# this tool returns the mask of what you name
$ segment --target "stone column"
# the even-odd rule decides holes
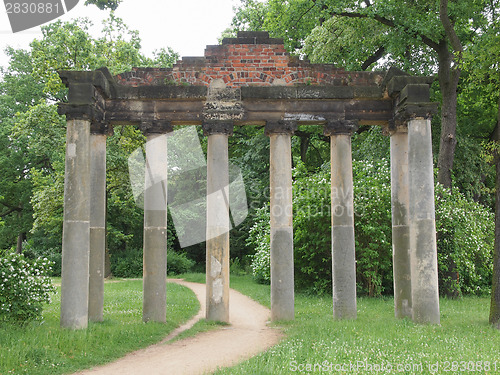
[[[105,259],[106,237],[105,227],[106,219],[106,140],[107,136],[102,132],[92,132],[90,136],[91,163],[91,183],[90,232],[89,284],[89,321],[103,322],[104,286],[104,265]]]
[[[338,120],[329,122],[325,127],[325,135],[330,136],[331,150],[331,187],[332,249],[333,309],[333,316],[337,319],[355,319],[357,315],[356,288],[355,247],[354,229],[353,200],[352,156],[351,147],[351,133],[357,129],[357,125],[355,121]]]
[[[435,219],[433,166],[431,129],[431,121],[427,118],[415,118],[408,121],[408,134],[409,146],[408,150],[409,184],[410,245],[411,259],[412,316],[414,321],[420,323],[440,324],[439,307],[437,253]]]
[[[166,322],[166,279],[167,257],[167,177],[168,173],[167,166],[167,139],[166,132],[171,130],[160,131],[157,127],[145,130],[147,140],[146,145],[146,161],[144,203],[144,228],[143,251],[143,321]]]
[[[86,119],[73,119],[67,116],[66,154],[65,169],[64,207],[62,254],[61,307],[61,314],[60,323],[62,327],[77,329],[86,328],[88,324],[89,263],[90,235],[90,195],[91,191],[90,166],[90,121]]]
[[[206,320],[229,322],[229,265],[230,251],[229,232],[230,228],[229,207],[229,171],[228,148],[228,136],[232,135],[233,124],[229,122],[205,122],[203,126],[204,134],[208,136],[207,159],[207,212],[206,243]]]
[[[271,228],[270,247],[270,256],[271,268],[270,272],[271,282],[271,320],[294,320],[294,271],[293,248],[293,219],[292,190],[291,137],[297,126],[295,122],[285,121],[267,122],[266,133],[270,138],[270,224]]]
[[[412,317],[411,280],[410,245],[409,232],[409,188],[408,165],[408,130],[406,126],[398,126],[395,131],[391,132],[390,139],[391,183],[392,221],[393,265],[394,292],[395,314],[396,318]]]

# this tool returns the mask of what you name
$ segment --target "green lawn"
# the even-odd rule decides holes
[[[467,297],[461,300],[441,300],[441,326],[417,325],[408,320],[396,320],[393,315],[393,300],[389,298],[372,299],[358,298],[358,319],[354,321],[333,321],[331,298],[296,294],[296,321],[281,324],[287,336],[280,344],[236,367],[220,370],[216,374],[360,374],[500,374],[500,332],[488,326],[489,299]],[[56,374],[67,373],[117,358],[132,350],[157,342],[182,321],[186,320],[198,310],[198,304],[193,294],[179,285],[168,283],[168,321],[167,325],[141,322],[142,280],[128,280],[106,284],[106,322],[99,324],[91,324],[87,331],[72,331],[59,329],[59,302],[57,296],[45,312],[43,324],[35,323],[25,328],[0,327],[0,374]],[[270,286],[257,284],[248,276],[231,276],[231,287],[238,290],[269,307]],[[187,335],[214,328],[213,324],[201,321]],[[189,281],[204,282],[205,276],[201,274],[182,275]]]
[[[129,352],[160,341],[171,331],[197,313],[199,304],[194,294],[187,288],[171,283],[167,283],[167,324],[150,323],[142,324],[142,280],[127,280],[118,282],[105,283],[105,322],[90,324],[88,330],[73,331],[59,328],[60,289],[50,305],[45,308],[42,322],[34,322],[25,327],[0,326],[0,375],[13,374],[48,374],[53,375],[67,373],[104,363],[120,357]]]
[[[305,374],[376,374],[500,374],[500,332],[488,326],[489,298],[466,297],[461,300],[441,299],[441,326],[417,325],[408,320],[398,320],[393,317],[393,298],[368,299],[358,298],[358,319],[354,321],[335,321],[332,317],[332,302],[330,297],[319,297],[296,294],[296,318],[294,322],[282,324],[288,337],[281,343],[262,354],[233,368],[220,370],[215,374]],[[231,286],[269,307],[270,286],[256,284],[248,277],[231,277]]]

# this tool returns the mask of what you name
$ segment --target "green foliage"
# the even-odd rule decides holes
[[[489,293],[493,266],[492,260],[494,239],[494,214],[481,205],[467,198],[457,190],[451,192],[440,185],[436,185],[436,228],[439,234],[438,239],[438,266],[442,282],[441,286],[449,284],[447,273],[451,258],[456,266],[459,275],[458,286],[458,291],[467,294],[476,294],[483,295]]]
[[[123,1],[121,0],[86,0],[84,5],[93,5],[97,6],[100,10],[110,9],[111,10],[116,10],[121,2]]]
[[[270,283],[270,222],[269,205],[265,205],[265,206],[255,211],[255,220],[254,224],[250,229],[249,236],[247,240],[247,245],[255,250],[255,252],[252,258],[252,262],[251,267],[253,276],[258,283]]]
[[[142,277],[143,273],[143,248],[137,249],[128,249],[112,256],[111,261],[111,268],[113,276],[126,278],[135,277]],[[191,271],[194,265],[194,261],[188,258],[186,254],[174,251],[169,249],[167,252],[167,274],[171,276],[189,272]]]
[[[167,251],[167,275],[177,275],[190,272],[194,265],[194,261],[188,258],[186,254],[174,251]]]
[[[356,255],[356,274],[359,293],[371,296],[377,296],[392,291],[392,235],[391,212],[390,169],[389,161],[383,158],[377,161],[353,161],[354,199]],[[451,194],[438,185],[436,201],[437,230],[445,234],[438,240],[439,270],[442,278],[447,269],[447,257],[452,257],[457,265],[461,290],[467,294],[486,294],[491,282],[493,237],[494,225],[493,214],[483,206],[466,197],[457,191]],[[330,171],[328,165],[315,174],[308,173],[302,164],[294,170],[293,200],[294,210],[294,254],[296,287],[320,294],[331,290],[330,192]],[[251,229],[248,244],[255,249],[252,266],[253,274],[257,281],[269,281],[269,210],[267,206],[258,210],[254,225]]]
[[[0,260],[0,321],[5,321],[23,325],[29,321],[39,319],[42,314],[42,308],[45,303],[50,303],[50,296],[54,289],[48,276],[51,268],[51,263],[45,258],[39,258],[33,261],[27,260],[23,255],[17,254],[5,254]]]
[[[142,248],[137,249],[129,248],[126,250],[111,256],[111,270],[112,274],[116,277],[131,278],[142,277],[143,273],[143,253]]]

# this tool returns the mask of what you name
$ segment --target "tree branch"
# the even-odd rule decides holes
[[[423,42],[431,48],[436,51],[439,47],[438,43],[435,42],[431,39],[425,35],[416,31],[412,30],[408,27],[403,25],[397,25],[394,21],[379,15],[373,15],[373,19],[387,26],[392,28],[396,28],[397,26],[401,26],[404,31],[409,34],[416,37],[420,37]],[[370,18],[370,16],[366,14],[355,12],[331,12],[331,16],[337,16],[353,18]]]
[[[456,33],[448,14],[448,0],[440,0],[440,8],[439,10],[441,23],[442,23],[446,34],[450,41],[451,45],[455,51],[461,54],[463,51],[463,47]]]
[[[361,70],[365,71],[364,70],[368,69],[368,67],[382,58],[385,54],[385,47],[381,46],[382,47],[379,47],[377,51],[373,54],[362,64],[361,69]]]

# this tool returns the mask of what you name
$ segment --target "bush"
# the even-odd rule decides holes
[[[494,214],[480,204],[468,199],[456,189],[451,192],[438,184],[436,188],[436,226],[439,234],[437,239],[438,249],[438,262],[440,277],[440,288],[456,288],[455,292],[459,295],[463,293],[481,295],[489,293],[492,281],[494,234]],[[458,275],[458,284],[451,279],[449,270],[450,264],[455,264]]]
[[[22,254],[6,254],[0,260],[0,321],[6,321],[19,324],[23,324],[29,321],[41,318],[43,303],[50,303],[50,296],[55,290],[48,275],[51,269],[51,262],[44,258],[39,258],[33,261],[27,260]]]
[[[270,284],[270,224],[269,204],[266,204],[264,207],[257,209],[255,215],[256,215],[255,224],[250,229],[249,236],[247,240],[247,245],[255,249],[255,254],[251,256],[252,260],[251,266],[253,278],[259,283]]]
[[[134,277],[143,277],[143,253],[142,249],[132,249],[124,252],[119,256],[114,255],[112,259],[112,274],[117,277],[129,278]],[[191,271],[194,265],[194,261],[188,258],[184,253],[180,253],[170,250],[167,253],[167,275],[175,275]]]
[[[61,275],[62,259],[61,248],[50,247],[46,248],[38,242],[31,240],[23,242],[23,254],[27,259],[46,258],[51,262],[51,269],[48,275],[54,277],[60,277]]]
[[[167,275],[176,275],[189,272],[191,271],[195,263],[195,262],[187,257],[186,254],[173,251],[167,251]]]
[[[116,253],[111,256],[111,271],[113,276],[118,277],[129,278],[142,277],[143,273],[143,254],[142,249],[128,249],[120,253]]]

